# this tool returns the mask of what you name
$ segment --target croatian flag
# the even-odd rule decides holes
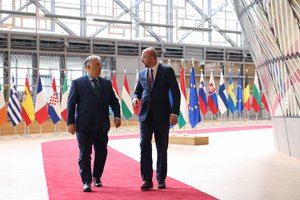
[[[218,104],[216,91],[215,84],[213,76],[213,74],[211,71],[210,78],[209,86],[208,101],[208,106],[213,114],[216,114],[217,113],[219,109],[218,108]]]
[[[58,95],[56,89],[56,85],[54,75],[52,78],[52,86],[49,100],[48,107],[48,113],[50,117],[54,124],[56,124],[60,119],[60,108]]]

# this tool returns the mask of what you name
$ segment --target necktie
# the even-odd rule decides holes
[[[95,79],[92,79],[93,84],[94,82],[94,90],[97,96],[101,95],[100,94],[100,89],[98,85],[98,80],[94,78]]]
[[[154,83],[153,69],[150,69],[149,80],[149,85],[152,90]]]

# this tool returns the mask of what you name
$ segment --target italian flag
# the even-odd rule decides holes
[[[66,75],[64,79],[64,84],[62,92],[61,105],[61,115],[65,122],[67,122],[67,106],[68,92],[67,77]]]
[[[254,83],[253,87],[253,91],[252,106],[255,112],[261,111],[260,110],[262,107],[261,98],[259,86],[257,74],[256,70],[255,72]]]
[[[181,96],[180,107],[180,111],[178,119],[178,124],[179,128],[182,128],[188,121],[188,116],[187,101],[186,96],[185,79],[185,75],[184,70],[182,66],[180,66],[180,82],[179,87]]]
[[[124,81],[122,91],[122,100],[121,102],[122,112],[125,118],[128,119],[132,116],[133,116],[134,112],[131,99],[129,88],[126,75],[126,71],[125,70],[124,77]]]
[[[0,82],[0,126],[6,122],[7,120],[7,113],[5,101],[3,93],[3,90]]]

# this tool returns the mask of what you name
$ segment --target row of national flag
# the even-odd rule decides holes
[[[211,70],[209,83],[208,88],[208,93],[206,94],[205,86],[202,71],[201,71],[199,87],[198,94],[196,88],[194,67],[192,66],[190,74],[189,92],[189,96],[186,98],[183,94],[181,97],[183,102],[186,102],[186,105],[181,105],[180,112],[184,112],[186,110],[181,108],[188,107],[188,113],[189,119],[185,118],[185,122],[189,121],[193,129],[201,120],[201,114],[204,115],[210,110],[213,115],[218,113],[222,115],[229,110],[229,112],[233,113],[236,111],[241,115],[244,108],[248,113],[252,105],[253,110],[257,113],[262,109],[264,104],[265,109],[269,112],[269,110],[265,95],[260,92],[257,74],[256,70],[254,80],[252,102],[250,96],[250,91],[249,86],[248,75],[246,72],[245,85],[243,90],[242,84],[242,80],[239,71],[238,74],[238,84],[236,94],[234,92],[234,88],[231,70],[229,76],[229,80],[228,93],[226,90],[225,83],[222,71],[221,70],[220,76],[219,89],[217,94],[217,92],[212,71]],[[184,79],[184,74],[182,66],[180,69],[180,84]],[[179,124],[180,129],[185,124]]]
[[[197,91],[194,67],[191,68],[189,86],[187,91],[185,85],[185,74],[183,66],[180,66],[180,78],[179,85],[181,97],[180,108],[180,113],[178,119],[179,128],[184,127],[189,121],[193,129],[201,120],[201,114],[204,115],[209,111],[214,115],[219,114],[223,114],[228,111],[232,113],[236,112],[240,113],[245,109],[248,113],[252,107],[255,112],[259,112],[264,107],[269,111],[266,99],[263,93],[261,95],[259,87],[257,73],[255,72],[252,101],[250,98],[250,91],[248,77],[246,72],[245,85],[243,90],[240,72],[238,72],[238,84],[236,94],[234,92],[234,87],[232,79],[232,73],[229,74],[229,84],[227,92],[223,75],[221,70],[218,92],[217,91],[212,71],[211,70],[207,94],[203,76],[203,72],[201,71],[199,86]],[[45,100],[41,81],[39,77],[36,93],[35,106],[31,97],[29,83],[26,76],[23,100],[21,107],[19,104],[18,95],[14,81],[13,76],[7,108],[5,103],[1,83],[0,86],[0,126],[9,119],[15,127],[23,119],[28,127],[35,119],[41,125],[47,120],[49,116],[54,124],[62,119],[67,122],[67,104],[68,90],[67,79],[65,76],[61,102],[59,100],[54,77],[52,77],[52,84],[50,97],[47,103]],[[124,70],[124,78],[121,97],[118,88],[116,78],[116,72],[112,73],[112,85],[116,96],[119,100],[121,107],[121,111],[126,120],[134,115],[138,115],[139,107],[133,109],[130,92],[126,74]],[[136,71],[136,78],[134,90],[138,82],[138,71]]]
[[[52,77],[52,85],[51,90],[50,97],[48,102],[45,101],[42,85],[40,77],[39,76],[36,93],[35,105],[33,104],[33,100],[31,96],[31,93],[28,79],[26,76],[25,80],[23,98],[22,104],[20,105],[18,92],[15,85],[14,78],[12,76],[12,82],[9,94],[8,105],[6,106],[2,87],[0,82],[0,126],[6,122],[9,119],[14,126],[16,126],[23,120],[26,125],[28,126],[35,120],[41,125],[47,120],[49,116],[55,125],[62,117],[66,122],[67,116],[67,101],[68,93],[67,78],[64,79],[64,84],[61,101],[59,101],[58,94],[56,89],[56,85],[54,77]]]

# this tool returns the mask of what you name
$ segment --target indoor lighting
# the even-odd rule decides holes
[[[4,10],[0,10],[0,13],[7,14],[15,15],[30,16],[36,16],[36,13],[30,12],[22,12],[18,11]]]
[[[96,18],[93,18],[93,21],[100,22],[114,23],[129,24],[133,24],[131,23],[133,22],[129,21],[116,20],[110,19]]]
[[[150,23],[140,22],[139,25],[146,26],[153,26],[160,27],[171,28],[175,27],[173,25],[161,24]]]

